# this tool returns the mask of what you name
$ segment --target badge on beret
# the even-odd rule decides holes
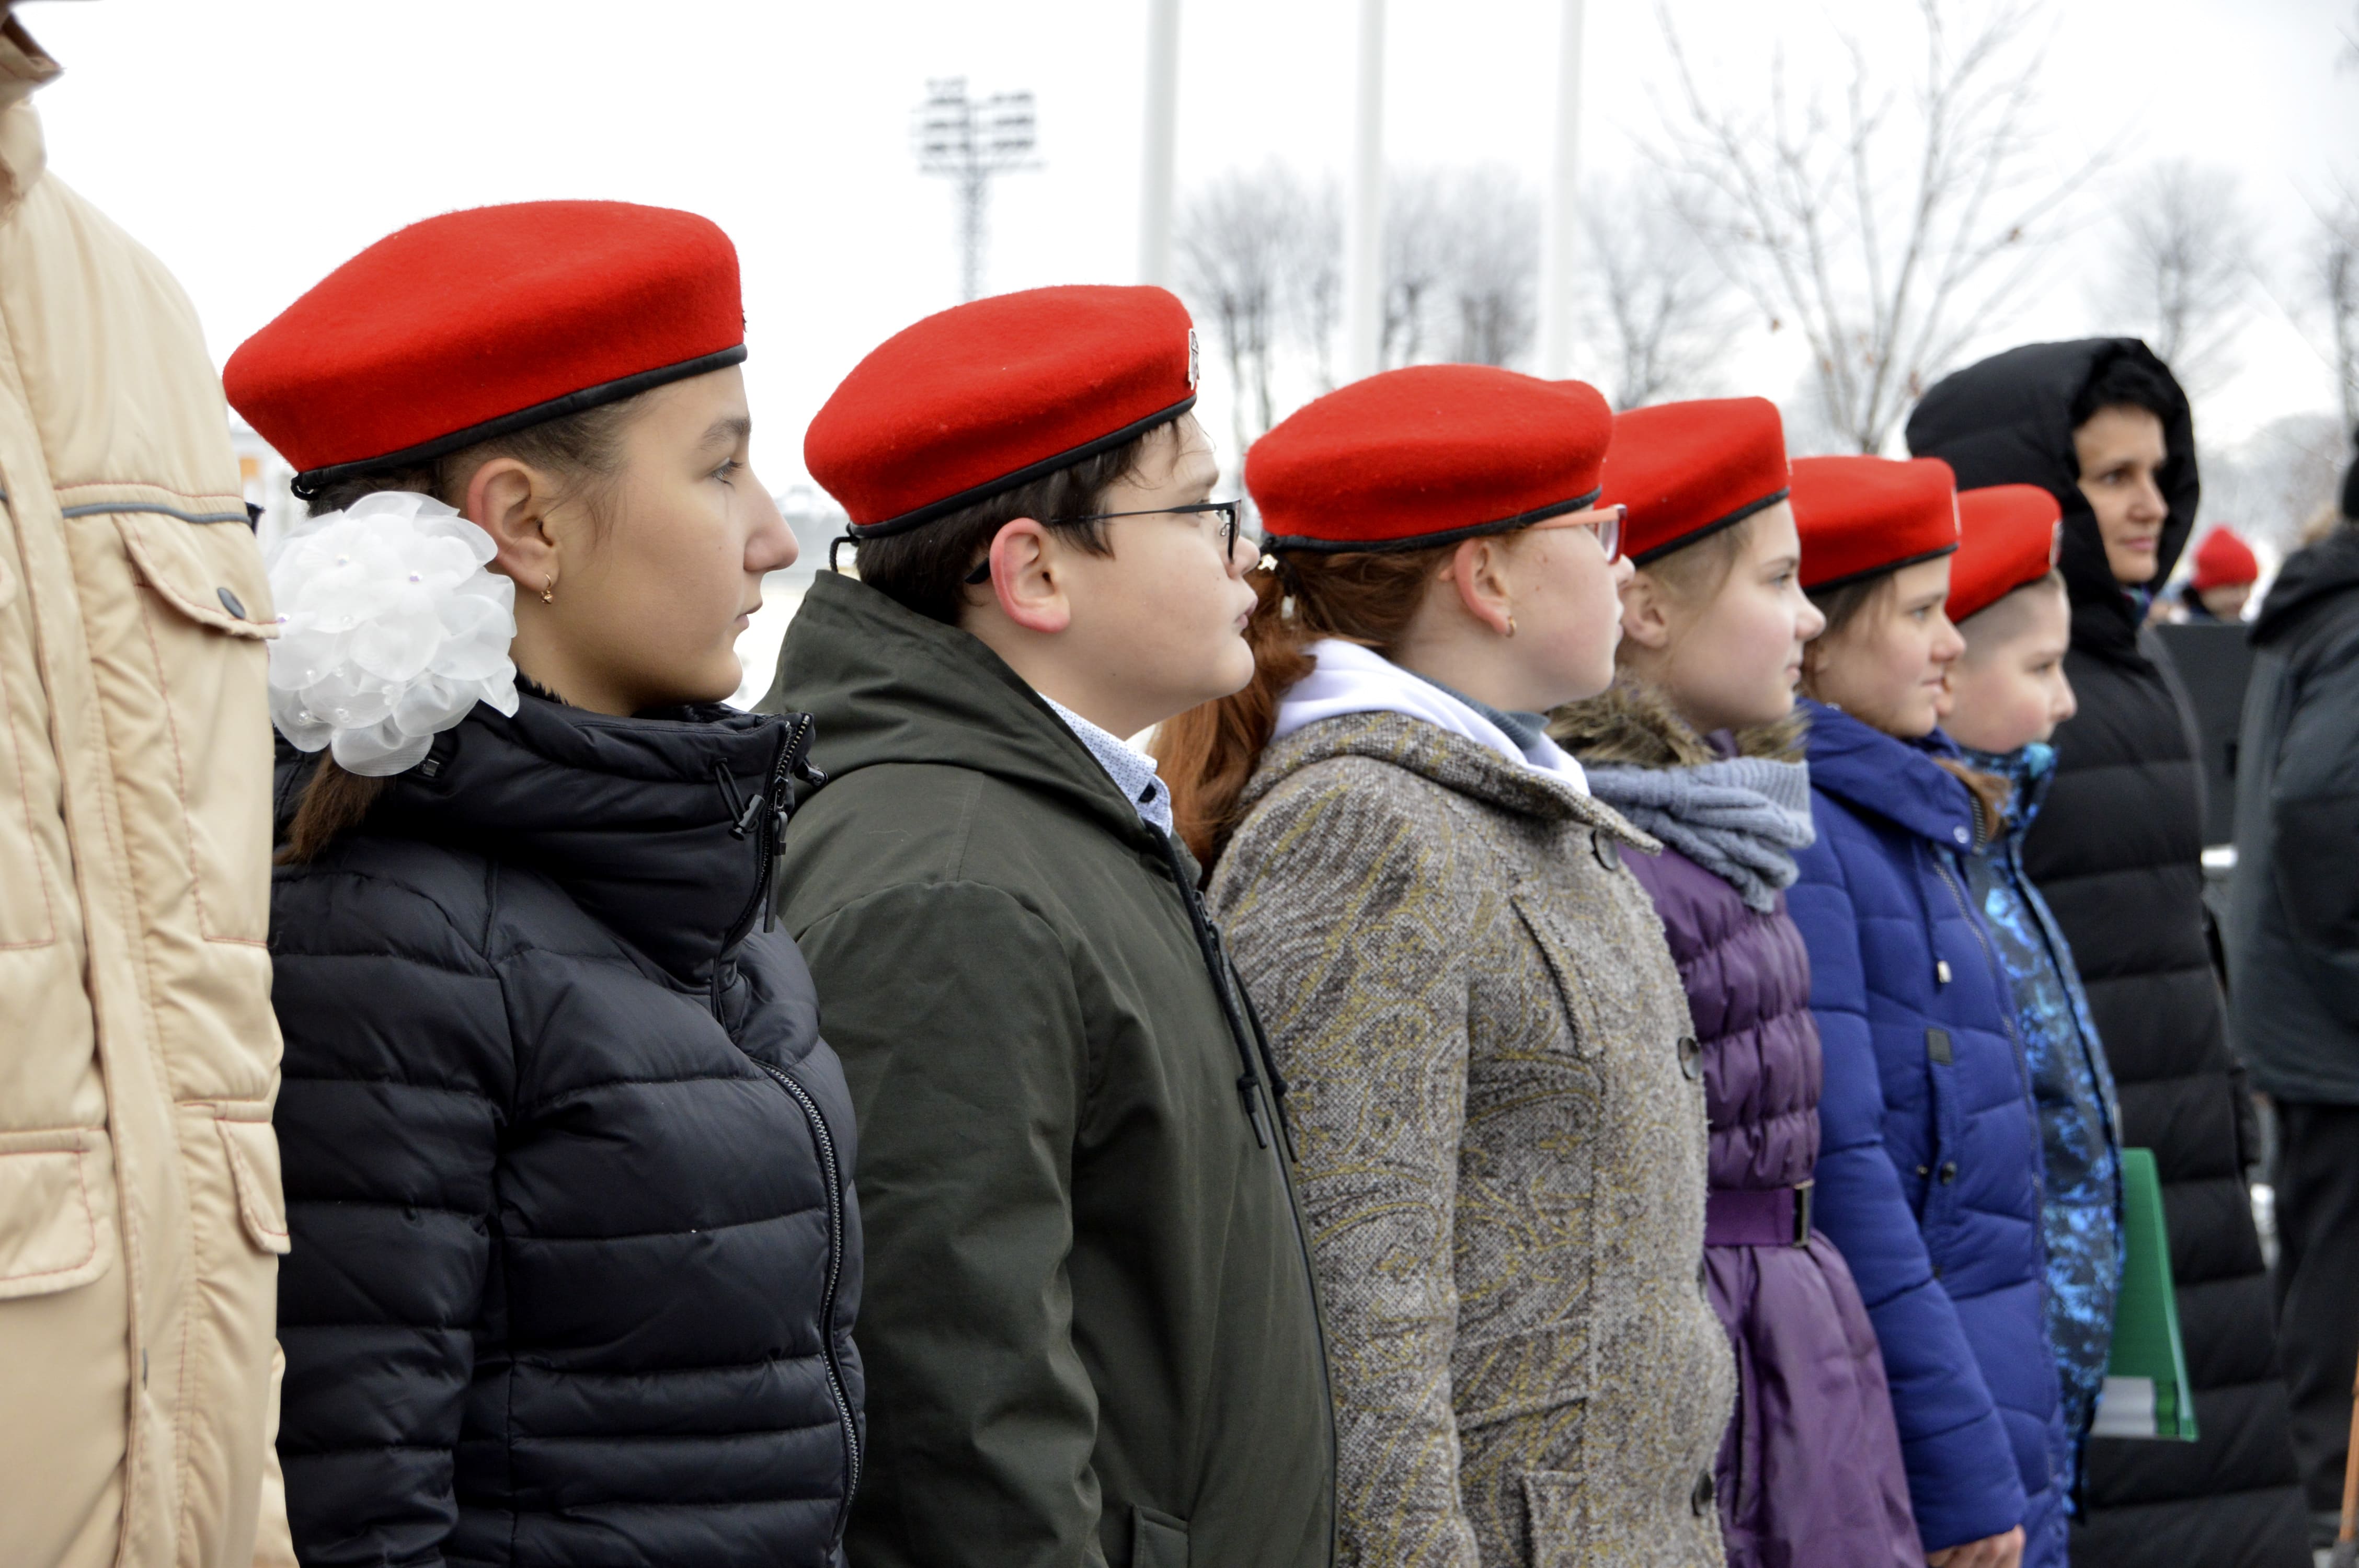
[[[1197,331],[1191,327],[1188,332],[1188,385],[1191,391],[1197,388],[1200,376],[1200,348]]]

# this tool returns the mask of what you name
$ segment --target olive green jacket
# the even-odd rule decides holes
[[[1173,854],[1056,714],[979,640],[912,613],[849,578],[821,573],[789,629],[768,707],[816,715],[815,762],[831,776],[798,810],[786,834],[777,909],[817,979],[824,1033],[843,1060],[859,1121],[858,1189],[867,1247],[858,1339],[866,1368],[869,1446],[846,1547],[858,1568],[981,1564],[1309,1565],[1332,1562],[1334,1442],[1316,1297],[1261,1054],[1215,989],[1192,909],[1193,863]]]

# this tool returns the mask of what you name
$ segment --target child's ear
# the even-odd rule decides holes
[[[1620,590],[1624,635],[1630,642],[1657,653],[1667,648],[1672,633],[1671,607],[1660,585],[1644,569],[1636,570]]]

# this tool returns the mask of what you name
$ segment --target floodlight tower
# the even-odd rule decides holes
[[[1031,157],[1037,143],[1034,101],[1031,92],[1000,92],[980,100],[969,97],[965,78],[930,79],[927,93],[915,116],[915,140],[921,172],[951,178],[958,200],[962,297],[968,301],[981,297],[989,180],[997,174],[1038,167]]]

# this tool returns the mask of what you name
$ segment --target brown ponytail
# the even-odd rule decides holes
[[[1402,639],[1425,599],[1428,585],[1454,551],[1455,544],[1422,550],[1333,554],[1291,553],[1273,569],[1266,562],[1247,575],[1258,599],[1245,633],[1256,665],[1253,678],[1241,691],[1179,715],[1159,727],[1153,749],[1172,797],[1175,823],[1183,839],[1206,868],[1211,868],[1237,826],[1238,801],[1273,733],[1282,696],[1315,668],[1308,646],[1326,637],[1353,642],[1387,654]]]
[[[299,802],[289,825],[287,842],[276,858],[280,864],[301,864],[313,860],[344,834],[357,827],[383,792],[389,780],[353,774],[341,768],[331,755],[322,754],[306,783]]]

